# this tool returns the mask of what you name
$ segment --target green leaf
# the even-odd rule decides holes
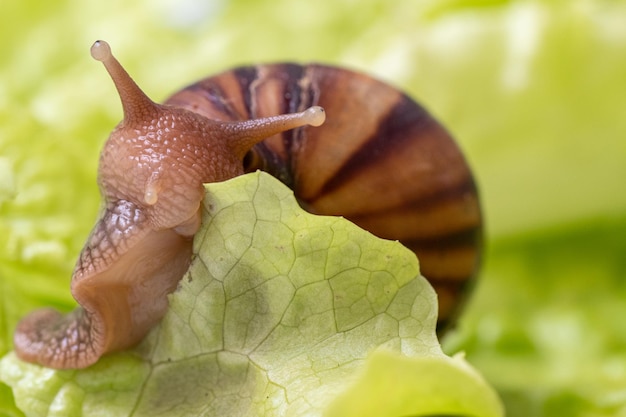
[[[330,417],[429,416],[502,416],[502,409],[498,399],[479,374],[472,370],[460,355],[452,358],[443,356],[409,357],[386,351],[377,351],[368,358],[364,371],[357,383],[339,397],[330,407],[326,415]]]
[[[320,415],[340,393],[353,386],[331,406],[330,416],[355,405],[355,396],[368,395],[361,405],[373,410],[390,410],[392,415],[413,415],[455,413],[461,415],[502,416],[501,406],[495,394],[462,359],[445,357],[435,337],[436,297],[431,287],[419,274],[419,265],[413,253],[396,242],[379,239],[341,218],[309,215],[299,207],[291,191],[268,174],[257,172],[222,183],[207,185],[203,224],[194,241],[195,259],[176,292],[170,296],[170,308],[164,319],[134,351],[107,356],[89,369],[78,371],[55,371],[19,361],[12,352],[0,361],[0,378],[14,389],[17,405],[29,415],[118,415],[147,416],[247,415],[284,416]],[[377,395],[383,382],[394,395]]]

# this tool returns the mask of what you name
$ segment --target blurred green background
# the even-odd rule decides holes
[[[404,89],[433,112],[458,139],[477,175],[487,223],[486,254],[480,280],[456,331],[443,340],[449,353],[464,349],[468,358],[500,392],[510,416],[626,416],[626,116],[626,1],[537,1],[459,0],[431,1],[346,0],[288,1],[215,0],[97,1],[61,0],[53,3],[7,0],[0,7],[0,356],[11,349],[11,337],[16,321],[29,310],[44,304],[66,309],[73,307],[68,284],[73,264],[96,217],[99,199],[95,176],[99,151],[110,130],[122,118],[118,97],[103,67],[89,57],[89,46],[98,38],[107,40],[122,63],[151,97],[158,101],[192,81],[238,64],[283,60],[328,62],[366,71]],[[0,415],[16,415],[8,388],[0,385]]]

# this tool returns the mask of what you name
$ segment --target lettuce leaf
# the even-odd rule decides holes
[[[175,293],[170,296],[170,308],[164,319],[135,350],[107,356],[86,370],[57,371],[22,362],[11,352],[0,361],[0,379],[13,388],[18,406],[29,415],[70,416],[90,415],[175,416],[221,415],[254,416],[355,415],[429,415],[446,414],[494,417],[502,415],[502,407],[495,393],[461,357],[449,358],[442,353],[435,333],[437,301],[433,290],[420,274],[416,256],[397,242],[381,240],[341,218],[310,215],[300,208],[291,191],[269,174],[258,172],[207,186],[202,227],[194,239],[194,261]]]

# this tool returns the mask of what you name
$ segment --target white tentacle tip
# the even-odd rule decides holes
[[[153,188],[149,188],[145,191],[144,196],[144,203],[150,206],[154,206],[157,203],[158,199],[158,193]]]
[[[307,121],[307,124],[317,127],[323,124],[325,120],[326,116],[325,110],[319,106],[312,106],[304,111],[303,114]]]
[[[110,58],[112,54],[109,44],[106,41],[98,40],[91,46],[90,52],[92,57],[96,60],[101,62],[106,60]]]
[[[158,178],[159,176],[158,172],[154,172],[149,179],[145,189],[143,198],[145,203],[150,206],[154,206],[158,200],[158,194],[161,190],[161,186],[160,182]]]

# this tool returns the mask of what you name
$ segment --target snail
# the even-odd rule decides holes
[[[91,49],[92,57],[104,64],[120,95],[124,117],[105,143],[99,160],[98,181],[105,206],[79,257],[71,280],[71,291],[80,306],[66,316],[50,308],[34,311],[19,322],[14,335],[15,352],[21,359],[54,368],[84,368],[96,362],[104,354],[135,346],[164,315],[168,306],[167,295],[174,290],[191,262],[193,236],[200,226],[200,207],[204,192],[203,183],[222,181],[261,168],[290,186],[303,209],[316,214],[341,215],[379,237],[399,240],[419,256],[421,272],[435,286],[439,299],[441,327],[454,317],[463,293],[477,270],[481,249],[482,220],[476,185],[461,151],[446,130],[417,103],[397,89],[368,76],[346,69],[316,64],[303,65],[287,63],[241,67],[201,80],[174,94],[162,104],[156,104],[143,93],[111,53],[108,43],[96,40]]]

